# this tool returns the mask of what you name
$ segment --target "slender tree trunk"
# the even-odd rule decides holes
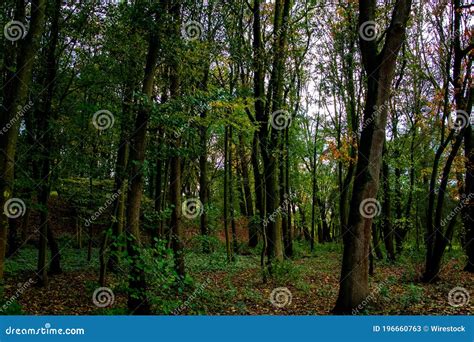
[[[143,167],[145,158],[146,144],[146,137],[149,118],[149,103],[142,104],[138,111],[135,123],[135,129],[132,135],[130,152],[129,185],[127,197],[126,221],[127,246],[127,250],[131,263],[130,267],[129,286],[130,292],[128,300],[128,308],[134,314],[142,315],[151,313],[150,305],[146,293],[147,284],[141,259],[140,222],[140,211],[143,189]],[[157,63],[160,51],[159,33],[151,30],[150,35],[142,91],[149,101],[152,101],[154,82]],[[160,26],[160,16],[159,9],[155,16],[155,25]]]
[[[233,130],[230,126],[228,132],[229,136],[228,138],[229,142],[228,153],[228,157],[229,191],[229,205],[231,225],[232,235],[233,249],[233,253],[236,254],[238,253],[238,245],[236,227],[235,217],[234,198],[233,169],[232,171],[233,159]]]
[[[52,259],[50,265],[50,274],[59,274],[61,273],[59,248],[53,234],[49,218],[49,210],[48,205],[51,188],[51,157],[53,146],[53,135],[51,121],[55,118],[51,115],[52,109],[52,103],[55,89],[57,69],[56,60],[56,51],[59,35],[59,24],[60,12],[62,1],[56,0],[52,5],[51,30],[49,43],[45,50],[45,55],[46,65],[43,76],[42,84],[45,90],[42,94],[40,102],[37,106],[35,113],[37,128],[39,163],[39,172],[37,180],[39,187],[39,194],[38,198],[41,212],[40,217],[40,249],[46,248],[46,242],[49,243]],[[44,271],[46,259],[46,250],[39,250],[38,271],[39,276],[38,285],[47,285],[47,279]]]
[[[208,168],[207,161],[208,154],[207,139],[207,132],[208,128],[206,123],[203,123],[199,129],[200,139],[200,144],[201,152],[199,158],[199,167],[200,171],[199,180],[199,192],[200,200],[204,208],[200,217],[200,225],[201,233],[204,237],[209,235],[208,219],[207,209],[208,211],[209,193],[208,175],[207,168]],[[207,65],[203,84],[203,90],[207,92],[207,87],[209,71],[209,67]],[[203,122],[205,122],[207,115],[207,110],[202,110],[200,115]],[[203,247],[204,253],[210,253],[210,248],[206,241]]]
[[[174,254],[176,273],[184,280],[185,274],[183,234],[181,221],[182,207],[181,193],[182,189],[182,178],[181,159],[178,152],[181,146],[181,139],[178,137],[172,141],[175,152],[171,158],[170,181],[170,199],[172,207],[172,211],[170,223],[171,234],[171,244]],[[170,61],[170,95],[171,99],[177,98],[180,94],[179,64],[175,58]],[[173,3],[170,8],[170,12],[173,22],[171,35],[178,40],[180,39],[181,11],[181,7],[180,3]]]
[[[334,309],[335,313],[349,313],[366,299],[369,294],[368,277],[369,266],[368,261],[373,217],[361,214],[360,207],[364,208],[367,203],[374,200],[378,192],[383,143],[384,143],[387,114],[386,104],[390,96],[390,91],[396,64],[397,56],[405,36],[406,26],[410,14],[411,0],[398,0],[395,4],[390,25],[385,34],[385,41],[382,50],[378,52],[376,40],[367,40],[364,35],[360,35],[359,39],[364,67],[367,73],[367,90],[364,114],[364,126],[361,136],[351,203],[348,225],[342,233],[344,238],[344,251],[341,271],[339,295]],[[375,18],[376,0],[360,0],[359,5],[359,29]],[[372,120],[375,111],[374,106],[382,109],[376,120]]]
[[[472,107],[473,96],[472,95],[472,82],[463,82],[466,79],[470,80],[472,62],[467,65],[465,77],[461,74],[462,70],[463,60],[469,53],[472,49],[472,45],[465,50],[461,47],[461,0],[455,0],[452,2],[454,17],[454,26],[455,33],[453,42],[452,42],[454,50],[453,71],[454,99],[459,113],[465,112],[467,117],[460,118],[465,122],[460,129],[459,133],[455,135],[455,129],[452,129],[445,141],[442,141],[437,151],[435,158],[430,186],[429,208],[427,220],[427,236],[426,240],[427,248],[425,270],[423,277],[423,281],[428,282],[433,282],[439,279],[439,273],[443,254],[448,243],[450,243],[454,228],[455,222],[453,217],[444,231],[441,224],[446,189],[448,184],[451,167],[464,139],[468,136],[467,143],[467,148],[471,147],[469,137],[472,129],[469,124]],[[434,210],[435,206],[434,193],[430,193],[434,188],[436,180],[436,169],[442,154],[448,143],[454,137],[450,153],[446,161],[437,195],[436,210]],[[448,114],[448,86],[451,55],[449,55],[446,64],[447,74],[447,78],[445,82],[445,103],[443,120]],[[468,203],[472,211],[473,198],[468,195],[471,195],[472,185],[469,178],[466,178],[464,193],[469,196]],[[463,223],[466,224],[472,223],[472,215],[469,219],[463,210]],[[472,170],[472,165],[467,165],[466,171]],[[469,155],[465,162],[469,163]],[[432,216],[434,211],[434,223]],[[470,250],[468,245],[466,250]]]
[[[248,159],[245,152],[244,143],[242,134],[239,134],[239,143],[238,150],[240,157],[240,163],[242,174],[243,189],[245,198],[246,212],[249,224],[249,247],[253,248],[257,246],[258,242],[258,231],[259,227],[255,217],[254,216],[255,214],[252,193],[250,185],[250,180],[248,168]],[[261,186],[258,190],[256,185],[256,193],[259,192],[261,193]],[[257,179],[260,175],[257,168]],[[258,168],[258,159],[256,167]]]
[[[253,81],[255,104],[255,124],[259,130],[254,133],[252,148],[252,161],[255,185],[256,197],[256,207],[261,223],[259,227],[262,233],[263,241],[261,256],[261,265],[264,283],[265,282],[267,273],[265,267],[265,255],[268,255],[268,248],[267,227],[263,223],[266,216],[266,198],[265,193],[266,183],[265,179],[260,172],[258,158],[259,152],[259,148],[263,151],[261,144],[260,139],[266,132],[265,119],[265,104],[264,100],[265,94],[265,70],[263,60],[265,53],[262,41],[262,33],[260,7],[260,0],[254,0],[253,13],[253,67],[254,77]]]
[[[224,144],[224,213],[223,217],[224,221],[224,229],[226,245],[227,259],[229,263],[232,259],[232,251],[229,232],[228,228],[229,222],[229,205],[228,201],[229,193],[229,184],[228,180],[229,170],[228,171],[229,165],[228,159],[229,153],[229,129],[226,125],[225,129]]]
[[[43,30],[46,4],[46,0],[32,0],[31,9],[31,19],[28,32],[25,38],[19,41],[19,50],[16,68],[17,72],[15,73],[10,81],[11,87],[7,93],[8,96],[4,98],[3,106],[0,110],[0,127],[6,127],[7,123],[14,122],[11,128],[4,134],[0,134],[0,168],[2,172],[0,176],[0,208],[4,208],[7,201],[12,197],[14,177],[14,166],[17,140],[21,120],[18,111],[19,105],[21,109],[26,103],[29,86],[31,82],[32,72],[34,62]],[[4,268],[4,263],[8,231],[8,219],[4,210],[0,210],[0,280],[3,280]]]
[[[377,229],[377,225],[374,223],[372,223],[372,232],[374,251],[376,256],[378,260],[382,260],[383,258],[383,254],[381,249],[380,246],[379,234]]]
[[[133,98],[133,85],[130,84],[125,87],[124,97],[122,105],[122,110],[123,116],[121,124],[121,133],[117,156],[114,184],[114,194],[118,194],[115,199],[113,204],[112,231],[112,242],[110,246],[110,257],[108,260],[108,266],[111,271],[115,272],[119,264],[120,243],[122,242],[123,229],[125,222],[125,207],[127,188],[127,170],[129,155],[129,150],[130,128],[133,124],[132,106]]]
[[[287,29],[291,4],[291,0],[275,0],[274,29],[274,51],[269,93],[271,96],[271,104],[272,116],[283,109],[283,89],[285,65],[284,61],[286,53],[286,49]],[[264,166],[265,182],[266,215],[272,215],[276,213],[281,204],[281,199],[279,195],[278,176],[278,158],[275,152],[279,144],[280,132],[267,123],[273,118],[268,118],[260,130],[261,139],[264,143],[262,146],[262,157]],[[271,260],[274,258],[279,261],[283,260],[283,243],[282,224],[280,215],[276,215],[275,219],[268,221],[267,229],[269,238],[268,243],[268,267],[271,271]]]
[[[285,151],[286,155],[285,162],[285,174],[286,182],[285,180],[287,198],[286,205],[286,234],[285,255],[290,258],[293,257],[293,228],[292,223],[291,204],[292,198],[290,188],[290,171],[289,142],[289,126],[285,130]]]
[[[291,257],[291,252],[289,249],[291,242],[289,239],[288,224],[288,215],[287,210],[286,199],[288,195],[288,189],[286,181],[286,170],[285,168],[286,164],[285,159],[286,161],[285,142],[283,138],[279,142],[279,148],[281,152],[281,156],[279,160],[279,181],[280,191],[279,193],[281,201],[282,217],[281,222],[282,226],[283,244],[284,252],[284,256],[288,258]]]
[[[389,261],[395,261],[394,236],[392,224],[391,219],[391,193],[389,179],[389,169],[388,164],[384,159],[382,167],[382,177],[384,197],[382,208],[382,212],[383,216],[382,220],[383,234],[384,241],[387,252],[387,257]]]
[[[262,223],[265,216],[264,189],[264,183],[262,175],[260,171],[259,162],[259,143],[257,131],[254,135],[252,142],[252,152],[251,156],[252,168],[254,178],[255,198],[255,205],[256,211],[254,221],[256,221],[256,229],[263,234],[263,228]]]
[[[316,171],[317,149],[317,139],[319,128],[319,116],[318,116],[316,124],[314,139],[312,171],[312,184],[311,219],[311,223],[310,244],[310,248],[312,253],[314,251],[315,229],[315,222],[316,218],[315,213],[317,201],[317,194]],[[320,244],[322,241],[322,233],[317,232]]]
[[[445,232],[443,230],[441,222],[442,220],[442,212],[445,194],[448,183],[450,171],[455,158],[462,144],[463,135],[461,131],[456,138],[443,170],[440,186],[438,191],[438,195],[434,221],[434,227],[438,227],[431,235],[430,239],[431,243],[427,245],[427,254],[424,274],[423,275],[423,281],[429,283],[437,281],[439,278],[439,273],[441,265],[441,262],[445,249],[453,234],[455,220],[451,219]]]

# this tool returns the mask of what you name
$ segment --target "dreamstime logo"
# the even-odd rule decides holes
[[[370,303],[374,301],[376,297],[381,291],[383,287],[389,285],[389,283],[384,281],[381,282],[381,283],[377,285],[375,289],[355,308],[352,311],[352,315],[354,315],[359,314],[360,310],[362,310]]]
[[[388,105],[385,103],[379,106],[375,105],[373,107],[373,112],[371,116],[364,122],[362,126],[362,130],[366,128],[367,127],[378,118],[379,118],[383,111],[388,110]]]
[[[446,218],[442,220],[440,224],[443,227],[448,223],[465,207],[469,205],[469,201],[474,197],[474,193],[470,193],[467,197],[463,195],[464,196],[460,202],[451,212]]]
[[[448,127],[455,130],[459,131],[463,129],[468,125],[473,125],[474,123],[474,115],[471,114],[471,117],[466,111],[462,110],[456,110],[455,113],[455,117],[454,122],[451,116],[448,116]]]
[[[104,308],[113,305],[115,298],[113,291],[110,288],[106,287],[98,287],[94,292],[92,298],[93,304],[100,308]]]
[[[13,303],[18,300],[18,299],[27,289],[31,287],[35,282],[33,278],[30,278],[27,282],[23,283],[19,283],[16,292],[7,300],[5,302],[1,308],[0,307],[0,312],[2,312],[6,311],[9,306]]]
[[[199,22],[192,20],[185,22],[182,27],[181,32],[183,38],[189,41],[193,41],[201,38],[204,28]]]
[[[184,132],[190,128],[191,128],[192,122],[193,124],[194,119],[192,116],[186,123],[184,126],[180,127],[172,132],[175,138],[180,138]]]
[[[363,200],[360,204],[359,209],[360,214],[365,218],[373,218],[381,213],[381,206],[380,202],[373,198],[368,198]]]
[[[188,308],[191,302],[195,300],[198,295],[200,295],[211,282],[211,278],[207,278],[205,282],[204,282],[198,287],[195,290],[187,300],[181,305],[172,312],[173,316],[179,314],[187,308]]]
[[[448,294],[448,301],[451,306],[456,307],[460,307],[465,305],[469,303],[470,297],[469,291],[465,288],[463,287],[454,287]]]
[[[292,120],[291,116],[289,112],[285,110],[277,110],[271,114],[270,123],[273,128],[277,130],[281,130],[285,129],[290,126]]]
[[[282,308],[286,306],[291,304],[292,300],[292,294],[290,290],[286,287],[278,287],[273,290],[270,295],[270,301],[274,306],[278,308]]]
[[[15,219],[25,214],[26,208],[24,201],[18,198],[11,198],[5,202],[4,207],[4,213],[8,218]]]
[[[121,192],[120,188],[118,191],[114,193],[105,201],[104,205],[99,208],[96,212],[92,214],[90,218],[85,220],[85,226],[88,227],[101,216],[110,205],[114,203],[114,201],[118,198],[121,193]]]
[[[270,222],[275,222],[276,218],[283,212],[287,211],[288,206],[294,198],[294,195],[283,194],[284,200],[281,204],[273,213],[263,220],[263,226],[266,227]]]
[[[106,110],[100,110],[93,114],[92,122],[94,126],[97,130],[105,130],[110,128],[113,127],[115,121],[114,116],[110,111]]]
[[[25,38],[27,34],[27,30],[24,24],[23,23],[19,21],[14,20],[9,22],[4,26],[4,35],[6,39],[12,42],[18,41],[19,40]]]
[[[198,217],[203,214],[204,208],[202,202],[197,198],[192,198],[185,200],[182,204],[182,215],[189,219],[194,219]]]
[[[367,21],[363,23],[362,23],[359,29],[359,34],[362,39],[368,41],[372,41],[377,39],[378,37],[378,27],[376,22],[374,21]]]
[[[31,100],[24,106],[20,106],[22,105],[17,106],[17,110],[18,110],[15,116],[8,122],[6,124],[0,131],[0,135],[2,135],[6,133],[24,116],[27,112],[29,110],[33,107],[33,103]]]

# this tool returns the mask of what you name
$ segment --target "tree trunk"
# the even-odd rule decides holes
[[[207,209],[208,211],[209,194],[209,190],[207,166],[208,149],[207,144],[207,132],[208,128],[205,122],[207,116],[207,111],[203,109],[200,115],[204,122],[200,127],[199,131],[200,137],[200,144],[201,152],[199,158],[199,167],[200,171],[199,180],[199,192],[200,200],[204,208],[200,217],[200,225],[201,233],[204,237],[209,235],[208,219]],[[206,67],[205,75],[203,83],[203,90],[207,92],[207,87],[209,71],[209,67]],[[210,248],[207,241],[204,241],[205,245],[203,247],[203,253],[210,253]]]
[[[113,205],[112,230],[112,242],[110,246],[110,256],[107,267],[113,272],[117,271],[119,264],[119,254],[121,249],[120,245],[122,242],[123,229],[125,222],[125,207],[127,188],[127,170],[129,154],[129,150],[130,128],[133,124],[132,106],[134,85],[128,84],[125,89],[122,107],[123,118],[121,124],[121,133],[117,155],[114,184],[114,194],[118,194],[115,199]]]
[[[175,267],[177,274],[184,280],[185,273],[183,235],[181,222],[182,206],[181,194],[182,188],[182,179],[181,181],[182,172],[181,159],[179,155],[179,150],[181,146],[181,141],[180,137],[176,137],[173,141],[174,153],[171,158],[170,173],[170,201],[172,206],[172,210],[170,223],[171,237],[171,246],[174,253]],[[171,99],[176,99],[180,94],[179,64],[177,60],[173,58],[170,62],[170,95]],[[171,16],[173,21],[170,35],[176,39],[180,39],[181,11],[181,7],[180,3],[173,3],[169,8]]]
[[[285,130],[285,156],[286,154],[284,169],[285,167],[285,176],[286,180],[285,182],[287,198],[286,203],[286,230],[285,237],[286,235],[285,251],[285,255],[290,258],[293,257],[293,231],[292,220],[291,207],[292,195],[290,189],[290,168],[289,145],[289,126]]]
[[[249,228],[249,240],[248,245],[252,248],[256,247],[258,243],[258,224],[256,221],[253,202],[252,193],[250,185],[248,166],[249,161],[246,155],[245,151],[243,138],[242,134],[239,134],[239,145],[238,150],[240,157],[240,164],[242,175],[243,188],[245,199],[246,208],[246,212],[248,220]],[[261,188],[258,190],[256,185],[256,192],[261,192]],[[257,168],[257,172],[259,178],[259,173]],[[258,168],[258,160],[257,162],[257,166]]]
[[[452,45],[454,49],[453,72],[454,98],[458,114],[464,112],[467,117],[461,118],[464,123],[456,136],[453,128],[444,142],[443,140],[437,151],[431,179],[430,188],[429,208],[427,220],[427,235],[426,242],[427,246],[425,271],[423,275],[423,282],[433,282],[439,279],[439,273],[442,257],[446,246],[451,240],[455,224],[453,217],[444,232],[442,228],[441,221],[445,194],[448,184],[451,167],[464,139],[466,144],[465,148],[470,148],[470,135],[472,129],[469,124],[473,100],[471,82],[464,82],[465,79],[470,79],[472,65],[469,62],[465,76],[461,75],[463,60],[469,53],[473,47],[462,49],[461,44],[461,0],[452,1],[454,17],[454,26],[455,33]],[[452,148],[445,164],[437,196],[436,209],[434,213],[434,223],[432,216],[434,208],[434,189],[436,178],[436,168],[442,153],[454,136]],[[470,210],[472,210],[473,197],[470,196],[472,190],[471,175],[465,179],[464,194],[468,196],[467,200]],[[448,97],[450,93],[446,90],[443,120],[448,115]],[[464,207],[463,222],[467,229],[472,221],[472,216],[468,218]],[[468,163],[472,157],[471,152],[467,151],[468,154],[466,160],[467,165],[466,170],[468,175],[473,166]],[[449,74],[450,63],[447,63],[447,78],[445,82],[446,89],[448,89],[450,79]],[[467,246],[467,252],[471,246]],[[452,60],[450,55],[448,61]]]
[[[382,212],[383,216],[382,220],[383,236],[384,241],[387,252],[387,257],[389,261],[395,261],[394,236],[391,219],[391,199],[389,177],[389,169],[387,161],[383,161],[382,170],[382,178],[384,197],[382,208]]]
[[[228,157],[229,191],[229,205],[231,225],[232,235],[233,249],[233,253],[236,254],[238,253],[238,245],[236,227],[235,217],[234,198],[233,169],[232,171],[233,157],[233,130],[231,125],[228,130],[228,134],[229,134],[228,138],[229,142],[228,153]]]
[[[382,260],[383,259],[383,255],[382,251],[380,247],[379,237],[379,233],[378,233],[376,224],[374,223],[372,223],[372,232],[374,251],[376,256],[378,260]]]
[[[315,228],[315,222],[316,218],[315,213],[317,201],[317,194],[316,171],[317,149],[317,134],[318,136],[320,118],[318,116],[316,124],[314,139],[312,171],[312,184],[311,219],[311,223],[310,244],[310,248],[312,253],[314,250]],[[322,241],[322,231],[320,234],[318,230],[318,237],[320,244]]]
[[[51,164],[53,145],[53,134],[51,124],[54,118],[51,114],[52,110],[52,104],[56,83],[57,68],[56,61],[56,49],[59,37],[59,25],[60,11],[62,3],[60,0],[55,0],[52,6],[51,30],[49,43],[45,50],[45,55],[46,65],[43,74],[42,85],[45,90],[41,95],[41,99],[35,111],[37,127],[37,131],[36,135],[38,140],[37,146],[39,157],[38,165],[39,163],[37,183],[40,184],[39,189],[38,203],[41,211],[40,218],[40,246],[38,262],[38,270],[39,278],[37,284],[47,286],[47,281],[45,271],[47,255],[46,251],[41,249],[46,248],[46,243],[50,245],[52,259],[50,265],[50,274],[59,274],[61,273],[59,248],[55,240],[49,220],[49,210],[48,205],[51,188]]]
[[[229,180],[228,182],[229,169],[228,171],[229,165],[228,159],[229,153],[229,129],[226,125],[225,129],[224,144],[224,198],[223,202],[224,206],[224,212],[223,216],[224,224],[224,231],[225,235],[226,247],[227,258],[228,262],[232,261],[232,251],[231,247],[230,236],[228,228],[229,222],[229,203],[228,199],[229,195]]]
[[[126,223],[127,247],[128,256],[131,263],[130,267],[129,284],[130,291],[128,299],[128,309],[134,314],[142,315],[151,313],[150,305],[146,293],[147,284],[141,259],[140,222],[140,211],[143,189],[143,167],[145,158],[146,144],[146,136],[149,118],[149,104],[141,104],[137,114],[135,125],[135,129],[131,139],[130,150],[129,187],[127,196]],[[160,51],[159,33],[151,30],[150,35],[142,91],[149,101],[152,101],[154,82],[157,63]],[[160,25],[160,12],[155,13],[155,25]]]
[[[254,177],[256,197],[256,208],[260,221],[259,229],[261,230],[263,239],[263,245],[261,255],[261,265],[264,282],[266,279],[266,274],[264,258],[268,253],[268,249],[267,228],[263,223],[266,216],[265,189],[265,179],[260,172],[258,158],[259,152],[259,148],[263,149],[259,140],[262,135],[261,131],[266,131],[264,123],[265,119],[265,104],[264,100],[265,94],[265,70],[263,62],[264,54],[265,53],[262,41],[262,33],[260,9],[260,0],[254,0],[253,13],[253,40],[252,44],[253,50],[253,69],[254,75],[253,80],[255,104],[255,124],[259,130],[255,131],[252,144],[252,162]]]
[[[9,81],[11,85],[4,100],[2,109],[0,107],[0,127],[5,127],[9,122],[13,122],[12,127],[4,134],[0,134],[0,168],[3,172],[0,176],[0,208],[4,208],[7,201],[11,198],[13,190],[15,153],[21,119],[18,107],[22,108],[26,103],[29,86],[31,82],[32,72],[35,57],[43,31],[46,4],[46,0],[32,0],[31,9],[31,19],[28,32],[25,38],[19,42],[19,50],[16,68],[17,71]],[[3,279],[8,227],[8,219],[4,210],[0,210],[0,280]],[[24,11],[24,7],[20,10]]]
[[[356,176],[354,181],[348,225],[342,233],[344,238],[344,250],[340,281],[340,289],[334,312],[339,313],[349,313],[366,299],[369,294],[368,277],[369,266],[368,262],[371,237],[371,230],[373,217],[361,214],[360,207],[367,203],[374,200],[378,190],[382,151],[385,135],[387,112],[386,104],[390,96],[390,91],[395,69],[397,56],[405,36],[406,26],[410,14],[411,0],[398,0],[395,4],[390,25],[385,34],[385,43],[379,54],[376,40],[367,40],[365,34],[360,34],[360,42],[363,64],[368,76],[366,100],[364,111],[364,127],[362,131],[356,169]],[[359,1],[359,28],[362,33],[367,23],[375,20],[376,0],[365,1]],[[374,106],[382,109],[375,120],[372,120],[375,111]]]

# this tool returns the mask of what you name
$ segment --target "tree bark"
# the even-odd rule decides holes
[[[405,36],[407,22],[410,14],[411,0],[397,0],[394,8],[390,25],[385,35],[385,43],[380,53],[377,52],[377,40],[367,40],[362,33],[359,39],[364,67],[367,74],[367,91],[364,112],[364,126],[361,136],[351,202],[348,225],[343,233],[344,243],[343,261],[341,271],[339,295],[334,309],[335,313],[349,313],[366,299],[369,294],[368,277],[369,266],[368,262],[371,237],[371,230],[373,218],[362,216],[359,207],[364,204],[366,199],[375,199],[379,186],[379,178],[387,116],[386,104],[390,96],[390,91],[396,64],[397,56]],[[359,5],[359,27],[362,32],[368,21],[375,21],[376,0],[360,0]],[[383,108],[373,121],[374,107]]]
[[[150,103],[145,103],[139,108],[135,122],[135,129],[131,137],[130,151],[129,186],[127,197],[127,203],[126,214],[127,220],[126,224],[127,246],[128,255],[131,262],[130,268],[129,285],[130,291],[128,299],[128,309],[134,314],[142,315],[151,313],[151,308],[146,293],[147,283],[141,259],[140,222],[140,211],[143,189],[143,169],[145,157],[146,145],[146,137],[149,118],[149,109]],[[148,101],[152,101],[155,74],[160,50],[159,33],[151,29],[146,64],[143,82],[142,91]],[[161,15],[158,11],[155,15],[155,24],[160,25],[160,19]]]
[[[176,137],[172,143],[175,151],[171,158],[170,173],[170,201],[172,206],[172,210],[170,223],[171,235],[171,245],[174,253],[175,267],[176,271],[180,278],[184,279],[185,275],[183,234],[181,221],[182,207],[181,193],[182,189],[182,172],[181,159],[179,155],[179,150],[181,146],[181,141],[180,137]],[[179,63],[174,57],[170,62],[170,95],[171,99],[176,99],[180,94]],[[180,39],[181,11],[181,6],[179,2],[171,5],[169,9],[173,22],[171,36],[178,40]]]
[[[231,125],[228,130],[228,134],[229,134],[228,138],[229,142],[228,153],[228,160],[229,196],[229,205],[231,225],[233,253],[236,254],[238,253],[238,245],[236,227],[235,217],[234,198],[234,193],[233,172],[232,168],[233,162],[233,130]]]
[[[224,144],[224,197],[223,201],[224,207],[224,212],[223,216],[224,222],[224,229],[226,245],[227,261],[229,262],[233,260],[229,229],[228,231],[229,219],[229,200],[228,202],[229,194],[229,180],[228,182],[229,174],[229,163],[228,159],[229,153],[229,129],[226,125],[225,129]]]
[[[127,188],[127,170],[129,155],[129,150],[130,128],[133,124],[132,108],[133,96],[133,85],[127,84],[125,88],[122,106],[122,112],[121,133],[117,155],[114,184],[114,193],[119,195],[115,198],[113,206],[112,229],[112,242],[110,246],[110,255],[107,266],[112,272],[116,271],[119,265],[119,254],[121,249],[120,244],[122,241],[123,229],[125,222],[125,207]]]
[[[248,221],[249,229],[249,239],[248,243],[249,247],[253,248],[257,246],[258,242],[258,225],[254,216],[255,214],[249,175],[248,166],[249,160],[245,152],[244,142],[242,134],[239,134],[239,141],[238,150],[240,157],[240,166],[242,174],[243,191],[245,197],[246,213]],[[261,190],[259,188],[256,192]],[[257,166],[258,168],[258,161]]]
[[[19,49],[16,72],[9,81],[11,85],[4,100],[3,108],[0,108],[0,127],[5,127],[9,122],[13,122],[12,127],[4,134],[0,134],[0,168],[3,172],[0,176],[0,207],[4,208],[6,202],[11,198],[13,190],[14,174],[14,167],[16,148],[20,124],[18,109],[26,104],[28,89],[31,81],[34,57],[38,49],[43,30],[46,4],[46,0],[32,0],[31,6],[32,10],[29,30],[25,38],[19,42]],[[4,270],[4,264],[7,240],[8,228],[8,218],[5,214],[5,210],[0,210],[0,280],[3,280]]]
[[[392,262],[396,259],[395,255],[394,240],[394,236],[391,218],[392,218],[391,211],[391,194],[389,178],[389,170],[388,163],[384,160],[382,164],[382,174],[383,190],[384,196],[382,208],[382,225],[383,237],[387,253],[388,260]],[[386,155],[386,151],[384,146],[384,150],[383,154]]]

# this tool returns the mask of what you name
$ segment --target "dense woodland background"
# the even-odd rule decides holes
[[[474,284],[474,214],[472,80],[474,7],[469,0],[356,0],[114,1],[3,0],[0,5],[0,21],[3,29],[0,41],[0,270],[3,314],[471,314],[469,296]]]

